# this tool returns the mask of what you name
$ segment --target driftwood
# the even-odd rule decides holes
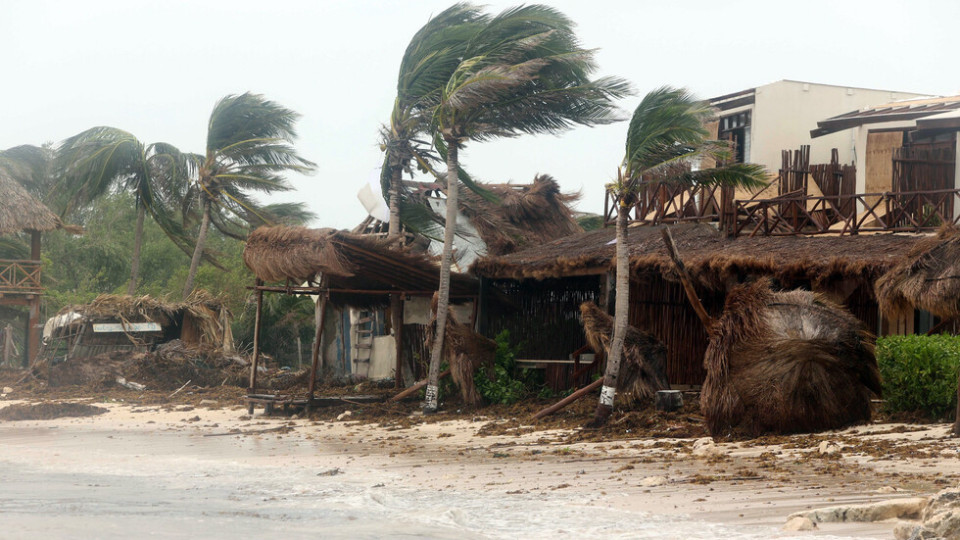
[[[534,421],[554,413],[562,409],[585,396],[602,385],[602,378],[596,380],[590,384],[580,389],[553,405],[552,405],[540,411],[533,417]]]
[[[415,394],[417,392],[422,389],[428,384],[428,380],[425,379],[412,385],[406,389],[387,400],[389,402],[397,402]],[[441,372],[438,377],[438,380],[451,375],[451,370],[448,369]]]
[[[193,381],[189,380],[168,396],[168,399],[171,398],[184,389],[191,382]],[[224,383],[226,380],[225,378]]]
[[[146,386],[132,381],[128,381],[122,377],[116,377],[116,383],[129,389],[138,391],[142,391],[146,389]]]

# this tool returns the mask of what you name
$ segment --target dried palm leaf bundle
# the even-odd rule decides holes
[[[769,279],[734,287],[728,294],[723,314],[710,328],[711,340],[705,356],[706,378],[702,390],[701,405],[710,433],[715,436],[741,431],[747,434],[815,432],[869,421],[871,397],[881,395],[881,384],[874,349],[875,339],[859,320],[842,307],[815,293],[800,290],[777,292],[771,290]]]
[[[473,331],[469,326],[458,322],[450,309],[448,315],[443,344],[442,358],[446,360],[451,371],[451,377],[460,392],[464,404],[470,406],[478,406],[482,404],[482,399],[474,383],[474,375],[481,366],[485,366],[486,372],[492,379],[494,372],[494,363],[497,346],[496,342]],[[434,294],[432,306],[433,319],[428,327],[427,344],[428,349],[432,349],[436,324],[436,310],[438,296]]]
[[[911,314],[915,308],[923,309],[945,319],[960,318],[960,230],[955,226],[945,226],[935,236],[918,241],[915,246],[905,257],[878,280],[875,287],[877,299],[882,311],[889,317]]]
[[[654,336],[629,325],[624,342],[617,392],[629,394],[635,402],[651,401],[658,391],[669,389],[666,373],[666,347]],[[602,352],[608,356],[613,332],[613,318],[592,302],[585,302],[580,306],[586,338],[591,348],[596,352]]]

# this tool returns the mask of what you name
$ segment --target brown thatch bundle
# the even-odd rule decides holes
[[[243,254],[244,263],[263,281],[282,281],[288,279],[299,282],[311,280],[320,271],[334,275],[351,276],[354,269],[343,259],[333,239],[340,233],[333,229],[311,229],[304,227],[274,226],[258,228],[249,235]]]
[[[625,338],[617,389],[618,393],[628,393],[636,402],[652,400],[658,391],[670,388],[666,375],[666,347],[654,336],[629,325]],[[585,302],[580,306],[586,338],[591,348],[597,353],[602,352],[609,357],[609,349],[613,331],[613,318],[592,302]]]
[[[448,311],[447,324],[445,331],[442,355],[450,367],[452,380],[459,389],[463,403],[470,406],[479,406],[482,402],[482,398],[476,389],[473,378],[475,373],[481,366],[485,366],[486,374],[493,380],[495,355],[497,347],[496,342],[475,332],[468,326],[458,322],[451,311]],[[436,311],[438,296],[434,294],[432,305],[433,318],[428,328],[426,345],[428,349],[432,350],[436,325]]]
[[[723,314],[710,331],[711,339],[705,358],[707,376],[702,389],[701,407],[712,435],[722,435],[738,429],[754,435],[766,432],[785,433],[821,431],[869,421],[871,396],[881,394],[881,384],[874,349],[875,339],[856,318],[843,308],[810,291],[773,292],[767,279],[738,286],[728,294]]]
[[[494,194],[499,201],[493,202],[470,190],[462,190],[460,209],[475,227],[486,245],[488,255],[503,255],[525,247],[538,245],[582,231],[569,206],[579,198],[579,194],[563,194],[556,180],[548,175],[537,175],[531,184],[480,184]]]
[[[0,170],[0,234],[6,234],[30,230],[41,231],[41,232],[64,228],[64,224],[58,217],[17,182]],[[70,227],[71,232],[80,232],[78,227]]]
[[[955,226],[944,226],[937,235],[917,242],[916,246],[899,263],[893,267],[876,282],[875,291],[881,310],[891,318],[912,313],[914,308],[922,309],[946,319],[960,318],[960,230]]]

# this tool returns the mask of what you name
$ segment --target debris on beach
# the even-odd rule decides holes
[[[40,420],[46,420],[67,417],[83,417],[94,416],[106,413],[108,409],[87,404],[60,402],[51,402],[49,403],[27,404],[15,404],[0,409],[0,420],[7,421]]]

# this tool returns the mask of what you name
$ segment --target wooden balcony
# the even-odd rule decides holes
[[[729,188],[685,186],[661,182],[650,182],[642,184],[638,196],[638,201],[630,210],[629,222],[633,224],[650,225],[690,222],[722,222],[722,208],[732,208],[733,190]],[[616,223],[619,207],[609,189],[605,195],[604,226],[612,226]]]
[[[42,293],[41,278],[41,262],[34,260],[10,260],[0,259],[0,295],[33,295]]]

